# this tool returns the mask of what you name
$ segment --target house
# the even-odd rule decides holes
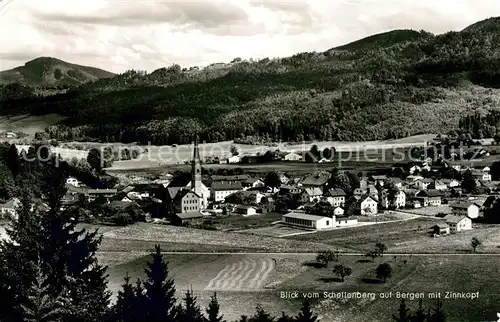
[[[409,173],[412,174],[417,173],[415,172],[420,172],[422,170],[420,166],[416,165],[414,165],[409,168]]]
[[[419,201],[420,201],[421,206],[425,207],[430,206],[440,206],[442,202],[442,195],[440,191],[438,190],[421,190],[416,194],[415,199]]]
[[[429,178],[425,178],[423,179],[417,180],[413,183],[413,187],[417,188],[415,189],[423,190],[428,189],[429,185],[435,182],[433,180]]]
[[[320,188],[323,192],[330,178],[330,173],[326,172],[319,172],[319,173],[307,176],[302,181],[302,186],[305,188]]]
[[[17,134],[13,132],[6,132],[5,135],[6,138],[17,138]]]
[[[300,187],[292,185],[281,185],[280,188],[279,193],[280,195],[291,194],[297,194],[301,192],[303,190]]]
[[[345,203],[346,194],[343,189],[329,189],[325,195],[324,198],[328,202],[334,207],[343,206]]]
[[[384,186],[384,185],[387,180],[387,176],[383,175],[373,175],[368,178],[368,181],[374,183],[372,184],[377,185]]]
[[[440,180],[435,180],[430,184],[429,184],[427,188],[429,189],[442,190],[447,190],[448,188],[447,184],[446,184]]]
[[[72,177],[70,177],[66,180],[66,184],[71,185],[75,187],[79,187],[79,182],[76,178]]]
[[[444,218],[446,222],[450,227],[450,232],[454,233],[459,232],[464,230],[468,230],[472,229],[472,220],[466,216],[447,215],[448,216],[444,217]]]
[[[304,188],[305,193],[307,194],[309,198],[309,202],[319,202],[323,195],[323,191],[321,187],[306,187],[308,188]]]
[[[246,203],[253,204],[258,204],[262,201],[261,200],[266,196],[258,191],[253,191],[243,190],[236,192],[236,193],[226,197],[226,200],[230,198],[230,197],[234,195],[238,195],[239,199],[241,200],[243,204],[248,204]]]
[[[248,178],[242,182],[242,186],[246,189],[262,187],[265,187],[265,184],[261,179],[257,178]]]
[[[390,191],[386,189],[382,191],[382,197],[380,201],[383,208],[391,208],[389,207],[393,206],[397,209],[406,207],[406,194],[404,191],[400,190],[394,192],[393,201],[392,199],[392,206],[389,198]]]
[[[299,161],[303,161],[303,156],[299,154],[292,152],[288,153],[283,157],[284,162],[285,161],[295,161],[295,162]]]
[[[228,158],[228,163],[232,164],[239,163],[240,163],[241,159],[239,156],[235,155],[232,156]]]
[[[235,208],[234,212],[241,215],[246,216],[258,215],[257,214],[257,209],[255,206],[241,205],[237,205]]]
[[[335,217],[335,225],[336,227],[353,226],[358,224],[358,219],[353,217],[344,217],[338,218],[340,217]]]
[[[189,189],[184,189],[177,193],[173,201],[173,209],[176,214],[182,213],[199,212],[201,209],[201,205],[200,200],[202,197],[198,195],[193,191]]]
[[[450,233],[450,226],[446,223],[439,223],[431,227],[433,235],[446,235]]]
[[[97,198],[101,197],[108,201],[112,198],[118,193],[117,189],[87,189],[85,193],[89,202],[95,201]]]
[[[229,183],[236,182],[242,182],[247,180],[251,178],[247,175],[214,175],[210,178],[212,182],[231,182]]]
[[[296,210],[282,216],[282,223],[289,225],[296,226],[309,229],[320,230],[332,228],[335,226],[335,219],[333,218],[313,215],[307,214],[302,211]]]
[[[335,216],[343,216],[345,212],[345,210],[341,207],[336,207],[333,212]]]
[[[413,183],[418,180],[423,180],[424,178],[424,177],[416,175],[411,175],[407,177],[406,178],[407,182],[411,184],[412,183]]]
[[[476,179],[485,182],[489,182],[492,180],[491,175],[489,172],[477,171],[473,171],[472,174]]]
[[[378,203],[376,200],[369,196],[363,196],[358,202],[358,207],[360,210],[361,215],[374,215],[378,213]]]
[[[475,219],[479,217],[479,212],[480,208],[477,204],[470,202],[465,201],[467,202],[457,202],[449,206],[452,208],[453,214],[453,215],[460,216],[466,216],[470,218],[471,219]]]
[[[0,204],[0,218],[15,218],[17,213],[16,208],[20,206],[21,204],[20,200],[17,198],[13,198],[3,204]]]
[[[440,181],[447,186],[448,189],[455,188],[455,187],[459,187],[461,184],[458,180],[452,179],[441,179]]]
[[[236,192],[243,190],[243,188],[241,182],[222,182],[216,181],[212,183],[210,191],[211,199],[216,202],[219,202],[224,201],[225,198],[230,195]]]
[[[289,183],[289,182],[291,179],[291,177],[285,173],[283,172],[278,172],[278,173],[280,180],[281,184],[285,184]]]
[[[193,212],[177,213],[173,215],[171,222],[175,225],[180,225],[185,226],[190,225],[201,224],[203,221],[204,217],[202,213],[198,211],[199,212]]]

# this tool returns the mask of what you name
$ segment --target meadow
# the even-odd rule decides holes
[[[0,116],[0,132],[8,131],[19,132],[23,132],[29,135],[29,138],[34,138],[34,134],[37,132],[43,132],[47,126],[56,124],[64,118],[57,114],[50,114],[39,116],[31,115],[23,114],[25,115],[7,116]]]

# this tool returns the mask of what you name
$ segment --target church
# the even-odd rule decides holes
[[[198,198],[199,209],[202,210],[206,209],[208,205],[208,200],[210,196],[210,191],[206,185],[202,182],[201,165],[200,155],[199,154],[198,139],[195,137],[193,152],[193,156],[191,162],[191,173],[174,178],[167,187],[170,199],[174,201],[179,199],[178,194],[186,195],[184,189],[193,192]]]

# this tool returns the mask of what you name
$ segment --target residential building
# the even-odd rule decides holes
[[[284,172],[278,172],[278,173],[280,180],[281,184],[285,184],[289,183],[289,182],[291,179],[291,177]]]
[[[343,189],[329,189],[325,195],[324,198],[328,202],[334,207],[342,206],[345,204],[346,194]]]
[[[428,185],[428,189],[443,190],[447,190],[448,188],[447,184],[440,180],[435,180],[430,184]]]
[[[234,155],[228,158],[228,163],[232,164],[236,163],[240,163],[241,159],[238,155]]]
[[[282,216],[282,222],[289,225],[296,226],[309,229],[321,230],[326,229],[333,228],[335,224],[334,225],[335,219],[333,218],[313,215],[307,214],[301,211],[296,210]]]
[[[478,180],[485,182],[489,182],[492,180],[491,175],[489,172],[477,171],[473,171],[472,173],[474,177]]]
[[[433,183],[435,181],[429,178],[423,178],[425,179],[416,180],[413,185],[416,189],[423,190],[428,189],[429,185]]]
[[[305,190],[305,191],[309,197],[309,202],[319,202],[323,195],[323,191],[321,187],[314,187],[310,186],[303,189]]]
[[[213,201],[218,202],[224,201],[225,198],[230,195],[243,189],[241,182],[219,182],[215,181],[217,182],[212,182],[212,185],[210,190],[211,198]]]
[[[440,206],[442,203],[442,195],[441,191],[437,190],[421,190],[416,194],[415,199],[419,201],[420,201],[421,206],[425,207],[430,206]]]
[[[468,230],[472,229],[472,220],[466,216],[447,215],[448,216],[444,217],[444,218],[446,222],[450,227],[450,232],[453,233],[459,232],[464,230]]]
[[[333,212],[334,212],[334,215],[337,216],[343,216],[345,212],[345,210],[341,207],[336,207]]]
[[[358,202],[358,206],[360,210],[361,215],[374,215],[378,213],[378,203],[376,200],[369,196],[363,196]]]
[[[255,206],[243,205],[237,205],[234,212],[241,215],[246,216],[258,215],[257,214],[257,209]]]
[[[185,226],[199,224],[203,223],[204,216],[201,212],[197,211],[199,212],[194,212],[178,213],[174,214],[172,218],[172,224]]]
[[[451,209],[452,207],[453,215],[460,216],[466,216],[472,219],[475,219],[479,217],[479,213],[480,207],[476,204],[472,202],[466,201],[460,201],[450,205]]]
[[[66,184],[71,185],[75,187],[79,187],[79,182],[76,178],[72,177],[70,177],[66,180]]]
[[[16,208],[20,206],[21,204],[20,200],[17,198],[13,198],[3,204],[0,204],[0,218],[15,218],[17,213]]]
[[[358,224],[358,220],[357,218],[349,217],[340,217],[342,218],[336,217],[335,221],[335,225],[336,227],[353,226]]]
[[[439,223],[431,227],[433,235],[446,235],[450,233],[450,226],[446,223]]]
[[[387,180],[387,176],[383,175],[373,175],[368,178],[368,181],[373,183],[376,187],[376,185],[384,186],[384,185]]]
[[[85,191],[85,193],[89,202],[90,202],[94,201],[100,197],[103,197],[108,203],[117,193],[117,189],[89,189]]]
[[[199,212],[201,209],[201,204],[200,202],[201,196],[197,195],[193,190],[187,189],[183,189],[178,193],[173,200],[173,204],[175,213],[180,213]]]
[[[324,192],[325,192],[326,186],[330,178],[330,173],[326,172],[319,172],[319,173],[311,175],[308,176],[303,179],[302,183],[302,187],[307,188],[319,188]]]
[[[448,189],[455,188],[455,187],[459,187],[461,185],[460,181],[459,181],[455,179],[441,179],[440,181],[447,186]]]
[[[303,161],[303,156],[299,154],[292,152],[288,153],[283,157],[284,162],[285,161],[295,161],[295,162],[299,161]]]
[[[265,184],[261,179],[257,178],[248,178],[242,182],[242,186],[246,189],[262,187],[265,187]]]
[[[302,188],[294,185],[281,185],[280,188],[279,193],[280,195],[289,194],[297,194],[301,192],[302,190]]]
[[[394,192],[393,200],[391,205],[390,195],[390,191],[386,189],[382,191],[381,201],[380,199],[381,205],[382,207],[387,209],[393,206],[397,209],[406,207],[406,194],[404,191],[400,190]]]

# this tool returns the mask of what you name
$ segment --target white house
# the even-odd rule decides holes
[[[358,224],[358,220],[357,218],[353,218],[347,217],[349,218],[336,218],[335,223],[336,227],[340,227],[357,225]]]
[[[477,204],[470,202],[458,202],[456,203],[451,205],[452,211],[453,211],[453,215],[460,216],[466,216],[472,219],[475,219],[479,217],[479,212],[480,208]]]
[[[333,212],[334,212],[334,215],[337,216],[343,216],[345,212],[345,210],[341,207],[336,207]]]
[[[242,182],[242,184],[246,190],[247,189],[262,187],[265,187],[265,184],[261,179],[257,178],[249,178]]]
[[[326,194],[324,198],[334,207],[343,206],[345,202],[346,194],[343,189],[330,189]]]
[[[378,204],[376,200],[369,196],[359,199],[358,204],[360,209],[361,215],[374,215],[378,213]]]
[[[218,202],[222,201],[228,196],[234,193],[242,190],[242,187],[241,182],[213,182],[210,190],[211,198],[213,201]]]
[[[237,163],[239,163],[241,159],[239,156],[235,155],[228,158],[228,163],[232,164]]]
[[[282,216],[282,222],[289,225],[302,227],[305,228],[319,230],[327,229],[335,227],[335,218],[326,217],[307,214],[301,211],[296,210]]]
[[[431,189],[442,190],[447,190],[448,188],[447,184],[440,180],[436,180],[430,185],[431,187]]]
[[[284,161],[302,161],[303,159],[302,155],[292,152],[291,152],[287,154],[283,157]]]
[[[459,232],[464,230],[468,230],[472,229],[472,220],[466,216],[447,215],[444,219],[445,219],[446,223],[450,226],[450,232],[454,233]]]
[[[428,189],[428,187],[433,181],[432,179],[424,178],[426,179],[422,179],[415,181],[413,186],[417,189],[422,190]]]
[[[400,190],[396,192],[395,191],[393,204],[396,208],[397,209],[402,208],[406,206],[406,194],[404,191]],[[390,205],[388,195],[389,197],[389,191],[385,190],[384,189],[382,197],[381,202],[382,207],[387,208],[388,208],[392,205]]]
[[[237,205],[234,212],[238,214],[240,214],[244,216],[248,216],[257,215],[257,208],[253,206],[243,205]]]
[[[72,177],[70,177],[66,180],[66,184],[67,184],[71,185],[75,187],[79,187],[79,182],[76,178]]]
[[[307,194],[309,198],[309,202],[319,202],[323,195],[323,190],[319,187],[308,187],[304,189]]]

